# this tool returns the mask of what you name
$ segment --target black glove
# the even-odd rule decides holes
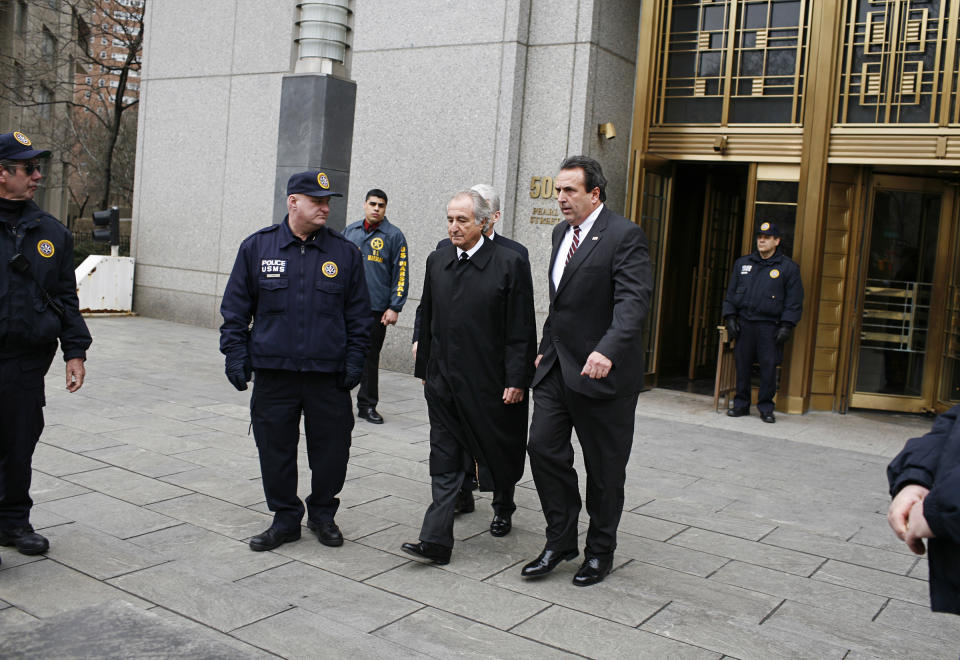
[[[360,383],[363,372],[363,365],[352,365],[348,363],[344,371],[339,373],[337,384],[338,388],[346,391],[350,391]]]
[[[781,325],[777,327],[775,338],[775,342],[778,346],[783,345],[787,341],[788,341],[792,334],[793,326],[787,325]]]
[[[247,382],[249,382],[252,376],[252,365],[248,359],[227,359],[225,369],[226,377],[235,388],[239,391],[243,391],[247,389]]]
[[[729,340],[736,340],[740,333],[740,325],[737,316],[733,315],[728,315],[724,320]]]

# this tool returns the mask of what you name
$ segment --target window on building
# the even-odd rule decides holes
[[[766,0],[754,2],[736,2],[732,0],[674,0],[664,5],[659,92],[655,124],[797,124],[802,122],[802,97],[806,68],[809,4],[792,0]]]
[[[58,9],[59,1],[57,0],[47,0],[47,3],[50,8],[55,10]]]
[[[90,76],[86,76],[84,80],[85,84],[90,84],[92,83],[92,79]]]
[[[27,30],[28,12],[28,6],[26,0],[20,0],[17,4],[17,12],[15,22],[17,34],[22,37],[26,35]]]
[[[108,45],[110,42],[108,38],[104,36],[102,37],[101,38],[101,45]]]
[[[52,89],[45,84],[40,86],[37,96],[38,110],[40,117],[47,119],[51,117],[52,111],[52,107],[54,100],[54,95]]]
[[[102,60],[102,58],[106,58],[107,54],[108,53],[104,50],[101,50],[99,54],[99,56]]]
[[[57,43],[56,39],[50,31],[44,26],[42,34],[41,52],[45,60],[51,64],[56,64],[57,47]]]

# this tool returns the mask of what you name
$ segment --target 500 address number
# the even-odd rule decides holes
[[[530,193],[530,197],[535,199],[538,198],[547,199],[556,198],[557,195],[552,177],[543,177],[531,176]]]

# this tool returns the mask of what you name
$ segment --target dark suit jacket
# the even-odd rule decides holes
[[[520,243],[504,236],[494,233],[492,240],[484,236],[485,240],[491,240],[498,246],[507,248],[516,252],[521,255],[529,273],[529,256],[527,248]],[[412,342],[418,342],[420,333],[422,310],[421,304],[416,309],[412,340]],[[449,238],[444,238],[438,242],[435,250],[439,250],[452,244]]]
[[[558,287],[554,288],[551,275],[558,248],[568,227],[566,222],[559,223],[553,231],[551,256],[548,272],[550,291],[550,307],[538,353],[543,356],[532,383],[534,388],[556,363],[560,365],[564,382],[571,390],[592,398],[611,399],[633,394],[642,390],[644,370],[644,346],[642,332],[651,297],[652,283],[647,241],[641,227],[604,207],[565,270]],[[593,379],[579,375],[591,351],[598,351],[614,363],[607,378]]]

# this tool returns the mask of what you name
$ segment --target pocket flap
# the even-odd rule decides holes
[[[276,290],[288,288],[288,278],[276,278],[274,279],[260,279],[259,284],[260,288],[266,290]]]
[[[339,294],[343,292],[344,288],[343,284],[328,279],[316,281],[316,289],[327,292]]]

